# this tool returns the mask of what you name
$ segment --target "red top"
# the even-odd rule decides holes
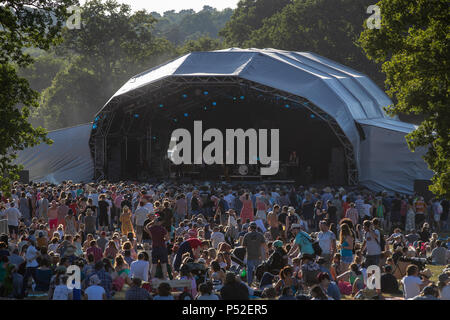
[[[167,231],[165,227],[159,226],[154,225],[150,227],[149,230],[151,234],[153,247],[161,247],[165,248],[166,246],[164,239],[164,237],[167,233]]]
[[[196,249],[197,247],[201,246],[202,242],[198,239],[194,238],[190,238],[190,239],[185,240],[188,241],[192,249]]]

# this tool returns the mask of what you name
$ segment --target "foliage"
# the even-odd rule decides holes
[[[202,10],[196,13],[194,10],[182,10],[177,13],[173,10],[165,12],[162,16],[160,14],[153,12],[152,15],[158,20],[154,27],[156,36],[165,38],[175,45],[181,45],[187,41],[192,40],[197,40],[202,37],[209,37],[215,39],[219,37],[218,33],[225,25],[233,13],[232,9],[226,9],[219,11],[209,6],[204,6]]]
[[[190,40],[185,43],[179,50],[180,55],[186,54],[192,52],[201,52],[217,50],[222,49],[224,48],[222,43],[220,40],[211,38],[209,37],[202,37],[196,40]]]
[[[68,58],[71,62],[68,66],[57,73],[51,85],[43,91],[40,107],[36,118],[43,119],[46,128],[59,128],[92,121],[93,115],[101,108],[120,86],[132,76],[159,64],[175,55],[175,47],[167,40],[155,37],[152,27],[157,20],[145,11],[132,12],[130,6],[118,3],[114,0],[103,1],[96,0],[87,2],[82,8],[82,27],[78,30],[67,30],[63,33],[64,41],[56,50],[60,56]]]
[[[391,114],[405,113],[410,114],[420,114],[424,116],[424,120],[417,129],[406,137],[409,146],[413,151],[419,147],[429,147],[424,159],[435,174],[430,190],[435,194],[450,197],[450,129],[449,84],[450,68],[448,56],[450,49],[449,44],[450,34],[448,1],[442,0],[418,0],[414,1],[404,0],[383,0],[378,3],[381,10],[381,30],[363,30],[359,41],[369,57],[375,61],[382,64],[383,71],[386,75],[386,85],[389,95],[396,98],[397,103],[386,109]]]
[[[227,46],[236,46],[240,47],[244,45],[253,31],[260,29],[263,25],[265,19],[271,17],[280,11],[293,1],[290,0],[243,0],[238,3],[238,6],[224,28],[220,31],[220,35],[224,37]]]
[[[372,62],[365,56],[364,52],[356,43],[363,28],[364,21],[368,16],[365,11],[374,0],[336,0],[332,1],[322,0],[299,0],[290,3],[280,10],[269,17],[267,11],[258,18],[263,19],[261,26],[253,30],[234,27],[223,30],[228,45],[237,45],[245,47],[272,48],[293,51],[306,51],[313,52],[353,68],[366,74],[382,88],[384,79],[378,64]],[[238,9],[230,21],[240,21],[243,25],[247,19],[245,12],[241,17]],[[260,0],[254,3],[250,1],[254,5],[265,2]],[[253,15],[251,21],[255,19]],[[252,12],[256,10],[248,10]]]
[[[55,1],[47,0],[31,0],[26,2],[13,0],[5,0],[0,7],[0,118],[1,122],[0,129],[0,188],[8,194],[10,185],[13,180],[18,178],[18,173],[22,167],[14,162],[17,151],[38,144],[43,141],[47,143],[52,143],[46,136],[44,128],[34,128],[28,121],[30,109],[37,106],[38,93],[32,90],[27,80],[18,75],[16,67],[26,67],[32,63],[33,57],[24,50],[31,47],[46,50],[58,42],[63,22],[67,17],[66,7],[75,2],[70,0]]]

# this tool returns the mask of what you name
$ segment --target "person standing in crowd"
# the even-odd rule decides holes
[[[26,225],[28,226],[31,222],[31,217],[32,207],[30,207],[29,197],[28,199],[25,192],[21,192],[21,198],[20,196],[18,208],[21,213],[21,217],[23,218]]]
[[[381,244],[381,238],[379,230],[375,229],[371,221],[367,220],[363,222],[364,234],[364,241],[362,245],[362,251],[367,250],[366,257],[366,262],[368,266],[374,265],[378,266],[380,261],[381,249],[380,242]]]
[[[141,243],[142,241],[144,230],[145,225],[144,224],[147,219],[147,217],[149,213],[149,211],[145,205],[144,201],[141,200],[138,207],[135,212],[134,216],[134,220],[136,227],[136,234],[138,243]]]
[[[294,224],[291,229],[294,237],[294,244],[291,249],[288,253],[288,255],[291,259],[304,254],[308,254],[314,256],[315,254],[312,244],[312,239],[309,234],[301,230],[301,226],[298,224]]]
[[[162,268],[163,276],[166,279],[168,279],[167,267],[168,261],[168,250],[165,242],[169,240],[169,233],[163,225],[163,218],[157,217],[154,222],[150,227],[146,226],[147,232],[151,235],[153,251],[152,249],[152,266],[151,270],[152,278],[154,278],[156,274],[158,263],[160,263]]]
[[[101,194],[98,199],[98,220],[99,230],[103,231],[107,229],[109,225],[109,221],[108,212],[110,206],[107,200],[106,194]]]
[[[132,214],[128,206],[124,206],[122,210],[122,213],[119,220],[121,224],[121,233],[125,235],[127,235],[129,233],[133,233],[134,235],[134,229],[132,223]]]
[[[243,204],[240,214],[241,219],[245,222],[248,218],[251,221],[255,220],[254,219],[254,213],[252,201],[251,201],[249,193],[244,193],[240,198]]]
[[[257,225],[255,222],[251,222],[248,228],[248,231],[243,238],[242,242],[242,246],[247,249],[247,282],[250,287],[253,282],[253,272],[265,257],[264,258],[262,254],[266,247],[266,242],[264,237],[261,233],[257,231]]]
[[[329,226],[327,221],[323,220],[319,223],[320,232],[319,232],[317,237],[319,241],[319,244],[322,250],[321,256],[325,259],[325,263],[328,268],[331,266],[332,259],[336,251],[336,236],[333,232],[329,230]]]
[[[38,200],[38,217],[42,219],[46,222],[48,221],[48,214],[47,216],[49,205],[48,194],[44,192],[44,193],[41,194],[41,198],[42,199]]]
[[[341,229],[339,238],[340,240],[340,250],[341,262],[345,269],[352,263],[353,259],[354,238],[352,235],[350,228],[347,224],[341,224]]]
[[[12,201],[9,203],[10,207],[5,210],[4,209],[3,216],[6,216],[8,226],[8,230],[11,238],[15,241],[16,240],[19,233],[19,220],[22,216],[21,212],[14,206],[16,205],[15,201]]]

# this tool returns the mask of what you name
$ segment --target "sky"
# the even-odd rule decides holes
[[[184,9],[193,9],[197,12],[201,10],[205,4],[215,8],[219,10],[226,8],[236,8],[239,0],[118,0],[119,3],[125,3],[130,5],[134,10],[145,9],[150,12],[156,11],[161,14],[167,11],[174,10],[177,12]],[[84,1],[80,1],[80,2],[84,3]]]

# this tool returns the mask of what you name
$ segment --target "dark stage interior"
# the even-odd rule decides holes
[[[254,90],[244,90],[238,86],[208,87],[203,86],[169,93],[154,102],[142,104],[138,107],[123,108],[117,111],[107,141],[106,155],[108,160],[107,175],[110,180],[145,180],[151,177],[175,177],[177,173],[185,177],[214,180],[223,178],[225,168],[221,165],[204,166],[200,165],[183,165],[181,169],[173,165],[166,157],[171,133],[178,128],[188,129],[194,138],[193,127],[194,121],[202,121],[203,133],[209,128],[217,128],[225,135],[225,129],[279,129],[280,139],[280,170],[276,176],[266,176],[265,179],[294,179],[300,183],[318,183],[335,179],[337,183],[346,184],[345,161],[342,145],[326,121],[301,104],[291,102],[279,96],[263,94]],[[298,169],[287,166],[292,151],[296,151],[299,159]],[[229,176],[240,175],[237,166],[230,166],[227,170]],[[255,176],[260,173],[255,166],[249,166],[248,176]],[[204,142],[204,148],[210,142]]]

